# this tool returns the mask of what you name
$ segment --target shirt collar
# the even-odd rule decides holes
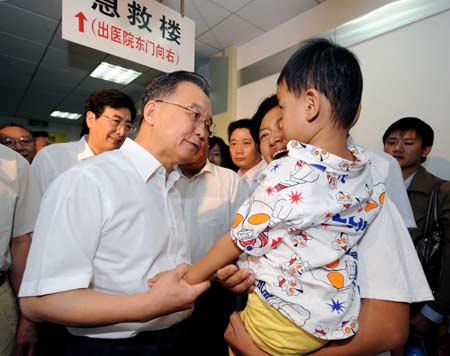
[[[413,174],[412,174],[405,180],[404,181],[405,188],[408,189],[411,183],[417,172],[416,170]]]
[[[143,181],[147,182],[150,177],[160,168],[163,168],[161,164],[151,153],[146,150],[140,145],[134,141],[128,138],[127,137],[120,149],[121,152],[125,155],[128,160],[135,168],[143,180]],[[178,173],[176,168],[175,170],[177,174]]]
[[[88,144],[86,139],[88,135],[84,135],[78,142],[78,153],[77,157],[79,161],[92,157],[95,155]]]
[[[241,177],[242,178],[249,179],[253,179],[253,176],[258,172],[267,166],[266,162],[262,159],[257,164],[243,174],[242,174],[240,169],[238,172],[238,173]]]
[[[182,172],[181,175],[182,177],[186,179],[192,179],[196,177],[200,176],[207,173],[213,173],[213,164],[207,159],[206,163],[205,164],[201,170],[193,176],[189,178],[190,177],[186,177]]]

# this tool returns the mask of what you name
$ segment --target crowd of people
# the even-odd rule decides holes
[[[393,123],[383,135],[384,152],[371,151],[355,143],[349,132],[359,119],[363,81],[358,59],[347,49],[321,38],[304,42],[282,69],[272,95],[262,100],[253,117],[230,122],[227,141],[215,136],[208,82],[196,73],[181,71],[159,75],[144,89],[138,118],[133,100],[118,90],[103,89],[89,94],[84,109],[83,134],[79,141],[48,145],[48,133],[33,133],[17,123],[0,126],[0,220],[0,355],[182,355],[375,355],[388,350],[393,356],[405,354],[411,345],[422,347],[428,356],[449,354],[450,284],[450,183],[432,175],[422,165],[433,148],[434,130],[419,118],[405,117]],[[414,248],[428,236],[430,198],[436,194],[436,216],[442,240],[438,247],[438,269],[429,270]]]

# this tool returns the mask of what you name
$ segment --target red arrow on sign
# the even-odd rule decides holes
[[[77,17],[79,21],[78,22],[79,32],[84,32],[84,21],[88,20],[87,19],[87,18],[84,14],[84,13],[80,11],[80,12],[75,15],[74,17]]]

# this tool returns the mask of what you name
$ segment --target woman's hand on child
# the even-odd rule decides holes
[[[240,317],[238,311],[231,314],[229,323],[224,335],[225,340],[233,351],[235,355],[240,356],[271,356],[262,350],[258,348],[254,342],[251,339]]]

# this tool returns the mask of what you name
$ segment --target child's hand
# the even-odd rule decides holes
[[[148,287],[153,287],[157,282],[159,280],[165,275],[171,271],[173,270],[167,270],[165,271],[160,272],[153,277],[149,279],[148,279],[147,283]]]
[[[215,275],[216,279],[226,288],[230,290],[235,293],[241,294],[242,293],[249,293],[253,292],[254,288],[255,278],[249,270],[245,268],[239,269],[235,264],[230,264],[218,270]]]

